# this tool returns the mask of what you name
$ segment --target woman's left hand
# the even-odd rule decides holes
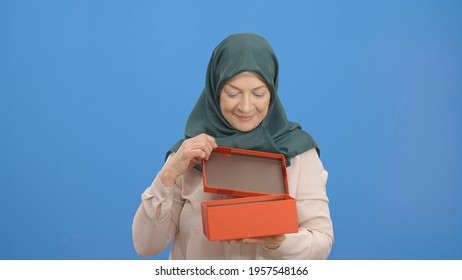
[[[270,236],[263,237],[247,238],[236,240],[229,240],[228,243],[231,244],[239,243],[261,245],[269,249],[273,250],[279,248],[283,241],[285,241],[286,237],[283,233],[282,235]]]

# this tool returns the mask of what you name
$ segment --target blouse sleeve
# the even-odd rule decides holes
[[[310,150],[301,154],[293,159],[292,163],[296,169],[295,176],[298,172],[298,182],[295,195],[299,222],[299,229],[298,233],[290,234],[286,234],[286,239],[277,250],[265,249],[274,259],[327,259],[334,241],[333,228],[328,205],[328,199],[326,193],[326,185],[328,174],[321,162],[315,149]]]
[[[166,249],[166,248],[175,235],[178,230],[178,224],[180,215],[185,201],[181,197],[181,188],[178,184],[168,187],[164,186],[157,175],[151,186],[146,189],[141,198],[141,203],[135,215],[132,226],[132,236],[135,249],[138,255],[145,257],[153,256]]]

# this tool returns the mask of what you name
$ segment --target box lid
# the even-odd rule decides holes
[[[204,191],[214,193],[227,194],[241,197],[268,194],[288,194],[287,174],[284,155],[250,150],[246,150],[219,146],[215,148],[208,160],[202,160],[202,171],[204,186]]]

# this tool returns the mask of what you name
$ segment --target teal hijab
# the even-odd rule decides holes
[[[205,133],[215,138],[218,145],[237,148],[284,154],[287,166],[289,166],[291,158],[315,147],[319,155],[320,151],[312,137],[302,129],[298,123],[288,121],[284,110],[277,94],[278,84],[278,61],[270,44],[262,37],[255,34],[242,33],[232,35],[223,40],[214,50],[207,69],[205,87],[188,119],[185,130],[185,138],[179,141],[168,151],[167,156],[172,152],[176,152],[184,140]],[[271,93],[271,99],[267,115],[258,127],[248,132],[242,132],[233,128],[222,115],[219,102],[219,94],[222,87],[228,80],[245,71],[250,71],[255,73],[263,79]],[[200,170],[200,165],[195,167]]]

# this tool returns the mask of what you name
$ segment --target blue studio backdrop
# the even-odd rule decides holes
[[[206,68],[213,48],[230,33],[253,32],[265,36],[273,46],[280,61],[280,96],[290,120],[299,122],[317,141],[321,148],[321,158],[329,174],[327,187],[336,240],[329,259],[462,259],[462,213],[460,209],[462,178],[462,1],[296,1],[91,1],[48,1],[2,0],[0,6],[0,259],[139,259],[131,243],[131,224],[142,194],[163,164],[165,151],[182,136],[186,120],[204,85]],[[168,259],[168,250],[153,258]]]

